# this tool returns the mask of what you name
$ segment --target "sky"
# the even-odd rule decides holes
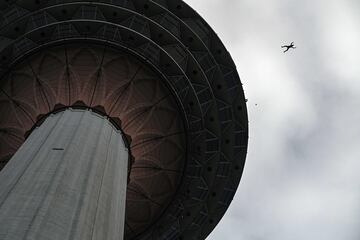
[[[219,36],[235,61],[246,94],[249,118],[249,148],[245,167],[239,187],[233,201],[221,222],[209,236],[207,240],[320,240],[360,240],[360,24],[360,0],[352,0],[184,0],[204,18]],[[293,41],[297,48],[284,53],[280,47]]]

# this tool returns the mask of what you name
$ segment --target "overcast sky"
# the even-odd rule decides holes
[[[242,179],[232,204],[222,220],[209,237],[209,240],[349,240],[360,240],[360,27],[360,0],[184,0],[191,6],[209,23],[222,40],[235,61],[248,101],[250,132],[248,155]],[[279,46],[294,41],[297,48],[284,54]]]

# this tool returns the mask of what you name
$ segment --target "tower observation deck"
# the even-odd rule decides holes
[[[221,219],[232,200],[242,175],[248,144],[248,122],[246,104],[241,82],[231,57],[215,33],[201,17],[185,3],[179,0],[103,0],[97,1],[35,0],[8,0],[0,2],[0,240],[71,240],[132,240],[205,239]]]

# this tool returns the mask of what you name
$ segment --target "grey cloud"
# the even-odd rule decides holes
[[[245,0],[240,1],[202,0],[187,0],[186,2],[200,13],[216,31],[233,57],[244,85],[246,95],[249,99],[248,106],[250,125],[249,151],[243,177],[233,202],[225,216],[208,239],[213,240],[231,240],[235,239],[254,240],[276,239],[285,240],[321,239],[338,240],[360,240],[360,176],[357,172],[360,167],[360,110],[360,45],[360,28],[359,1],[351,0],[284,1],[280,0],[263,1]],[[293,40],[298,48],[283,55],[279,45]]]

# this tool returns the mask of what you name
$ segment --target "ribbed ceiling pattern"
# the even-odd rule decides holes
[[[126,219],[126,229],[129,235],[133,232],[139,233],[149,227],[161,214],[171,201],[178,187],[185,162],[185,134],[181,115],[170,91],[164,84],[162,79],[141,62],[125,53],[101,45],[88,45],[84,46],[75,44],[55,47],[39,52],[20,63],[7,77],[1,81],[0,104],[0,112],[5,113],[0,115],[0,158],[3,164],[11,157],[25,140],[24,136],[44,114],[51,112],[60,106],[64,108],[70,106],[95,108],[114,119],[119,119],[120,126],[123,132],[129,136],[130,151],[133,157],[130,171],[127,194]]]

